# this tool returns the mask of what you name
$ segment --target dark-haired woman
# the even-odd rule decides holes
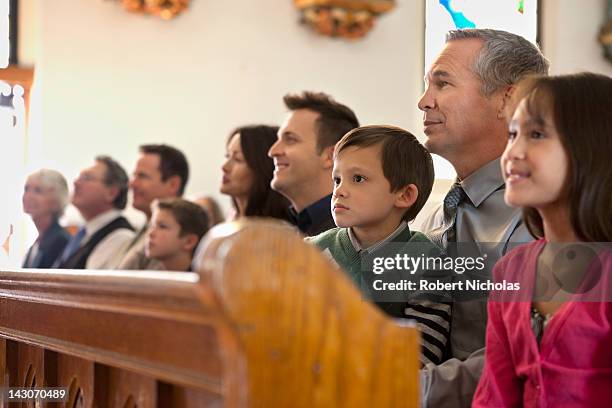
[[[222,167],[223,174],[222,183],[220,189],[221,193],[229,195],[232,199],[236,218],[246,216],[268,217],[288,220],[288,215],[287,211],[289,204],[288,200],[278,193],[270,188],[270,182],[273,176],[274,167],[273,160],[266,154],[277,139],[278,127],[256,125],[239,127],[230,134],[226,147],[226,159]]]

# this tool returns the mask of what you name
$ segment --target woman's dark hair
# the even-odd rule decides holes
[[[270,148],[277,140],[278,126],[253,125],[236,128],[229,134],[227,145],[236,134],[240,135],[241,149],[247,164],[253,174],[253,182],[244,215],[249,216],[270,217],[288,220],[288,208],[290,204],[286,198],[270,188],[270,183],[273,177],[274,165],[273,161],[267,154]],[[231,199],[237,212],[238,210],[235,200]]]
[[[572,228],[580,240],[594,242],[612,242],[612,167],[610,163],[610,154],[612,147],[612,78],[603,75],[591,73],[545,77],[531,77],[520,83],[516,92],[516,100],[525,100],[527,112],[537,121],[542,121],[547,115],[551,116],[569,161],[566,193],[569,199],[569,215]],[[523,211],[525,222],[530,232],[536,237],[544,237],[542,218],[536,209],[527,207]]]

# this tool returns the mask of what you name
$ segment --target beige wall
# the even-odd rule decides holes
[[[20,53],[22,61],[36,63],[37,75],[31,115],[29,163],[31,167],[54,166],[71,178],[97,154],[109,154],[121,161],[130,172],[137,156],[137,146],[142,143],[166,142],[185,150],[193,168],[187,194],[217,191],[225,139],[229,130],[238,125],[257,122],[280,123],[285,115],[281,97],[287,92],[305,89],[324,90],[354,108],[363,123],[388,123],[404,127],[423,137],[416,102],[422,90],[424,22],[424,0],[399,0],[397,9],[380,20],[378,25],[364,41],[350,42],[319,37],[296,23],[298,18],[290,0],[193,0],[189,12],[170,22],[125,12],[118,2],[99,0],[22,0],[22,40]],[[552,62],[553,72],[562,73],[588,69],[612,75],[612,65],[604,60],[595,38],[604,18],[605,0],[544,0],[543,47]],[[437,170],[442,177],[452,178],[452,169],[438,159]],[[438,200],[445,188],[439,186],[433,200]]]
[[[597,41],[600,29],[606,20],[607,0],[542,0],[543,8],[542,45],[543,51],[551,61],[551,74],[563,74],[584,71],[592,71],[612,76],[612,63],[604,58],[602,47]]]
[[[40,108],[32,117],[41,123],[38,130],[42,149],[32,152],[33,158],[51,161],[71,176],[97,153],[112,154],[130,170],[136,158],[138,144],[165,141],[186,151],[194,173],[187,192],[217,192],[225,140],[229,131],[237,125],[257,122],[280,123],[285,115],[281,97],[287,92],[305,89],[324,90],[352,107],[364,123],[390,123],[411,129],[418,129],[420,116],[415,104],[422,87],[423,8],[400,4],[397,10],[381,20],[379,25],[366,40],[353,43],[319,37],[297,24],[298,17],[289,0],[228,1],[224,0],[193,1],[189,12],[168,23],[155,18],[126,13],[117,2],[109,1],[42,0],[38,4],[41,19],[40,50],[37,60],[37,78],[42,97]]]

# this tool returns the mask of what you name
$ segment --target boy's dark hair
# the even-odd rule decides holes
[[[316,122],[317,138],[317,149],[320,154],[327,147],[335,145],[347,132],[359,126],[358,120],[354,112],[346,106],[337,102],[327,94],[320,92],[314,92],[306,91],[301,94],[286,94],[283,99],[286,106],[289,110],[293,111],[301,109],[306,109],[319,113],[319,117]]]
[[[166,181],[170,177],[175,176],[179,176],[181,182],[178,193],[179,197],[183,195],[189,176],[189,168],[187,160],[184,154],[179,150],[171,146],[164,144],[148,144],[139,146],[139,151],[144,154],[157,154],[160,159],[159,169],[161,174],[162,181]]]
[[[381,145],[381,162],[384,175],[390,184],[392,193],[410,184],[414,184],[418,190],[418,196],[414,204],[406,210],[402,218],[406,221],[410,221],[415,218],[426,202],[432,190],[434,179],[434,173],[433,162],[430,154],[418,140],[409,132],[398,127],[382,125],[371,125],[357,128],[346,134],[338,143],[335,148],[334,155],[334,161],[340,152],[350,147],[358,147],[362,148]]]
[[[119,191],[113,202],[113,206],[117,209],[124,209],[127,203],[128,189],[128,184],[129,180],[126,172],[120,164],[109,156],[103,155],[95,156],[95,161],[101,162],[106,166],[106,170],[104,178],[104,184],[108,186],[114,186],[118,187]]]
[[[159,210],[165,210],[170,211],[180,227],[180,237],[185,236],[187,234],[196,234],[199,240],[205,235],[209,228],[209,221],[205,210],[197,204],[194,203],[181,198],[171,198],[169,199],[155,200],[153,206]]]
[[[544,77],[530,77],[519,84],[514,96],[516,100],[525,100],[527,111],[534,121],[543,123],[547,116],[551,118],[568,158],[568,171],[564,195],[568,198],[569,216],[573,230],[580,240],[594,242],[612,242],[612,166],[610,166],[610,153],[612,149],[612,79],[604,75],[589,73],[579,74]],[[543,221],[536,208],[526,207],[523,211],[525,222],[530,232],[536,237],[544,237]]]

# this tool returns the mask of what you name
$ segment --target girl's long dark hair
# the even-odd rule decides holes
[[[519,85],[517,91],[517,99],[525,98],[527,111],[535,119],[541,119],[550,114],[569,160],[567,183],[567,192],[569,199],[569,214],[572,228],[580,240],[594,242],[612,242],[612,158],[612,78],[603,75],[590,73],[581,74],[546,77],[531,77]],[[534,237],[544,237],[542,218],[536,209],[528,207],[523,210],[526,225]]]

